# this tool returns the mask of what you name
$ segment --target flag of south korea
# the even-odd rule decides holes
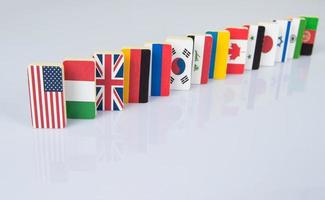
[[[188,37],[167,37],[166,42],[172,45],[172,60],[171,79],[170,81],[171,85],[171,89],[178,90],[186,90],[190,89],[191,83],[191,71],[192,65],[193,43],[193,39]]]

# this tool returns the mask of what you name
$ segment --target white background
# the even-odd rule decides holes
[[[18,199],[45,200],[100,200],[104,199],[121,200],[213,200],[217,199],[228,200],[280,200],[284,199],[295,200],[325,200],[325,126],[324,119],[325,103],[324,28],[323,24],[325,5],[323,0],[223,1],[175,1],[170,0],[156,1],[83,1],[54,0],[2,1],[0,5],[0,82],[1,95],[0,104],[0,199],[7,200]],[[65,130],[36,130],[31,128],[28,99],[26,71],[28,64],[36,62],[60,62],[65,58],[88,58],[96,51],[119,49],[126,46],[139,46],[148,41],[160,41],[171,35],[183,35],[191,33],[202,33],[206,31],[283,18],[290,15],[319,15],[320,21],[313,56],[291,61],[271,67],[264,67],[257,71],[248,72],[240,76],[228,76],[225,81],[210,81],[208,85],[192,87],[191,91],[173,91],[170,97],[151,98],[149,104],[129,104],[123,112],[100,112],[95,120],[69,120]]]

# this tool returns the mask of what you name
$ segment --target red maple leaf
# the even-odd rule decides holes
[[[232,43],[231,46],[230,50],[229,48],[230,59],[233,60],[237,58],[240,54],[240,48],[236,43]]]

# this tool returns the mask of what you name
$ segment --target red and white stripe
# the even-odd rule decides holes
[[[42,66],[34,65],[28,66],[28,76],[30,103],[31,114],[32,124],[34,128],[65,128],[66,124],[65,104],[63,92],[44,92],[43,71]]]

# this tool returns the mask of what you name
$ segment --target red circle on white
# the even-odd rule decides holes
[[[263,53],[267,53],[272,49],[273,45],[273,39],[269,36],[267,35],[264,37],[262,51]]]

